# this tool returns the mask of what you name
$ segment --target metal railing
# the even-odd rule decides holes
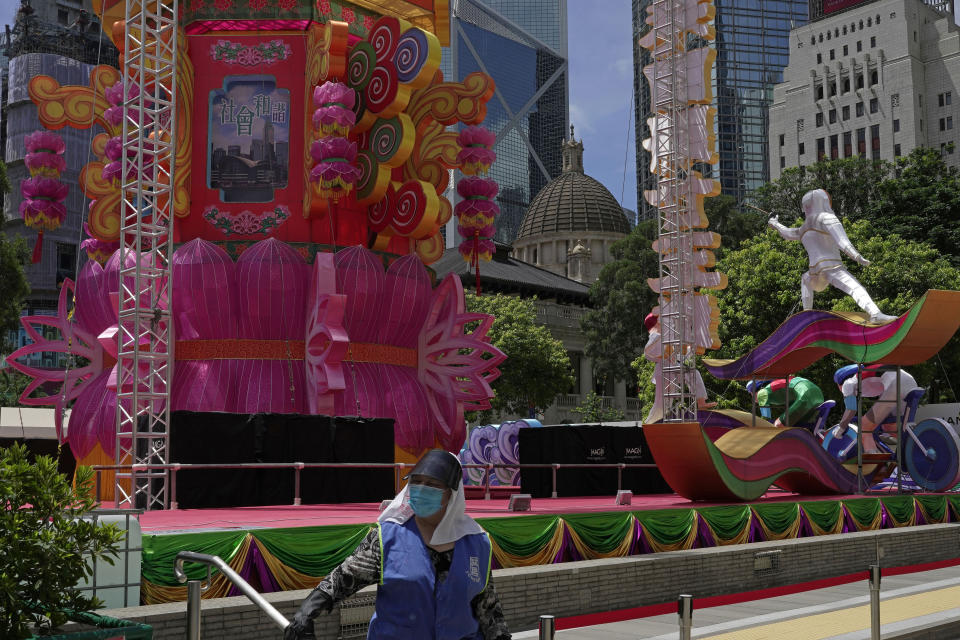
[[[170,498],[169,509],[178,509],[176,476],[179,471],[196,470],[222,470],[237,469],[241,470],[294,469],[294,493],[293,506],[301,506],[301,472],[305,469],[394,469],[394,493],[399,492],[404,469],[415,467],[413,463],[306,463],[302,462],[280,463],[270,463],[174,463],[159,465],[94,465],[96,500],[101,500],[101,472],[123,469],[134,469],[138,471],[166,470],[170,472],[169,494]],[[622,490],[622,474],[625,469],[657,469],[657,464],[625,463],[601,463],[597,464],[575,463],[556,463],[518,464],[462,464],[463,468],[484,469],[484,499],[491,500],[490,481],[496,468],[522,469],[552,469],[551,498],[557,498],[557,472],[562,469],[617,469],[617,491]]]
[[[218,556],[185,551],[180,551],[176,557],[174,567],[175,576],[180,583],[187,583],[188,590],[187,621],[187,640],[200,640],[201,620],[201,594],[209,588],[212,582],[212,568],[215,567],[251,601],[256,605],[283,631],[291,623],[257,591]],[[199,580],[189,580],[182,567],[185,561],[200,563],[207,566],[207,579],[205,584]]]

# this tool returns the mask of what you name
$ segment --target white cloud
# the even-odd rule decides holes
[[[585,109],[575,102],[571,102],[570,107],[570,123],[575,126],[580,135],[584,133],[591,134],[595,134],[596,130],[588,114],[589,110]]]
[[[632,57],[622,57],[615,60],[612,65],[618,76],[620,76],[633,79],[633,58]]]

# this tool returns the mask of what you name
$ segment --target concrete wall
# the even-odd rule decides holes
[[[960,524],[946,524],[675,552],[532,567],[497,570],[493,576],[512,632],[535,628],[540,614],[551,614],[562,617],[670,602],[681,592],[703,597],[764,589],[860,572],[876,561],[886,568],[960,558]],[[279,630],[244,597],[203,601],[203,636],[219,638],[240,634],[243,638],[279,638]],[[376,591],[371,587],[356,594],[341,607],[316,620],[317,638],[336,639],[342,622],[346,626],[342,638],[365,637],[364,621],[372,615],[372,596]],[[107,615],[152,624],[156,640],[185,637],[186,603],[177,603],[104,611]],[[266,598],[291,618],[307,591],[266,594]]]

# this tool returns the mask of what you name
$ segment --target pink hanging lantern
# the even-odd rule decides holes
[[[461,225],[466,228],[485,227],[493,224],[501,209],[494,200],[499,190],[497,182],[489,178],[467,177],[459,181],[457,185],[457,190],[462,199],[455,207],[455,212]]]
[[[456,141],[463,148],[458,152],[457,160],[463,173],[467,175],[473,175],[486,174],[496,158],[496,153],[491,149],[496,141],[496,136],[486,128],[480,126],[472,125],[461,130]]]
[[[314,89],[313,99],[316,109],[313,116],[313,124],[315,129],[319,130],[324,137],[333,136],[346,137],[356,121],[356,116],[354,109],[356,102],[356,95],[354,90],[341,82],[329,81]]]
[[[80,243],[81,249],[85,250],[89,259],[98,263],[103,266],[113,253],[118,250],[120,246],[120,242],[105,242],[94,237],[86,223],[84,223],[84,229],[88,237]]]
[[[45,131],[38,131],[25,137],[25,145],[28,152],[27,165],[31,172],[32,177],[22,181],[20,188],[23,199],[18,209],[27,227],[39,230],[32,257],[32,263],[39,263],[42,257],[43,231],[57,229],[66,218],[66,208],[63,203],[68,194],[69,187],[59,180],[60,171],[64,165],[62,154],[65,149],[64,143],[58,135]]]
[[[321,197],[327,198],[337,202],[351,191],[360,174],[360,169],[353,164],[357,154],[357,146],[346,138],[338,137],[328,137],[314,142],[311,146],[311,155],[318,164],[312,169],[310,178],[312,182],[319,182]]]
[[[25,136],[24,143],[26,151],[25,163],[32,177],[43,176],[57,179],[66,166],[63,154],[65,150],[65,144],[60,136],[51,132],[40,130]]]
[[[457,141],[461,148],[456,158],[462,172],[468,176],[458,182],[457,190],[462,199],[455,207],[454,211],[458,219],[458,231],[463,240],[459,246],[460,255],[476,269],[476,294],[480,296],[480,279],[479,264],[481,260],[490,261],[495,251],[493,239],[495,218],[501,211],[494,200],[500,188],[495,180],[478,176],[487,173],[497,156],[491,148],[496,141],[496,136],[486,128],[479,126],[468,126],[460,131]]]

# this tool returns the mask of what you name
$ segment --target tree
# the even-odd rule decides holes
[[[24,271],[24,266],[28,263],[30,254],[23,238],[7,239],[3,230],[4,220],[0,212],[0,357],[13,349],[8,339],[9,333],[17,331],[21,312],[26,298],[31,293]],[[10,185],[6,175],[6,166],[0,161],[0,196],[9,193]]]
[[[808,167],[786,169],[777,180],[762,186],[756,192],[754,197],[758,207],[770,215],[779,215],[783,223],[789,225],[801,216],[801,199],[807,191],[820,188],[830,193],[833,208],[839,216],[864,217],[877,200],[882,198],[881,185],[892,173],[892,165],[884,161],[876,161],[857,156],[848,158],[832,160],[822,160]]]
[[[938,151],[926,148],[917,148],[906,157],[897,159],[893,175],[879,184],[878,195],[864,212],[856,212],[852,217],[869,219],[878,230],[886,235],[895,234],[907,239],[927,242],[955,264],[960,264],[960,171],[947,165]]]
[[[470,418],[488,422],[496,414],[530,415],[531,411],[543,411],[553,403],[557,395],[568,390],[574,383],[569,357],[561,342],[553,337],[546,327],[536,324],[536,308],[533,301],[499,294],[479,296],[466,294],[467,307],[471,312],[491,314],[496,318],[489,332],[490,342],[507,355],[507,360],[499,366],[502,375],[492,384],[495,395],[491,402],[492,410]]]
[[[790,315],[800,310],[800,276],[808,268],[806,255],[799,242],[787,242],[772,230],[743,244],[740,250],[726,255],[718,264],[718,269],[729,275],[728,288],[718,293],[722,347],[714,356],[733,358],[743,355],[767,337]],[[960,289],[960,271],[930,245],[880,233],[866,220],[844,224],[851,241],[873,264],[865,269],[851,264],[851,271],[863,284],[883,311],[890,314],[900,314],[906,311],[929,289]],[[960,363],[960,338],[954,337],[934,361],[909,368],[921,385],[931,386],[930,402],[939,401],[946,391],[944,371],[955,371]],[[823,359],[802,374],[826,390],[832,388],[832,372],[846,361],[836,356]],[[851,298],[831,287],[815,295],[815,308],[848,311],[859,310]],[[714,394],[728,395],[735,385],[705,376],[705,382]]]
[[[638,224],[626,238],[615,243],[611,248],[612,261],[604,266],[590,289],[591,309],[586,312],[581,322],[581,328],[586,338],[586,355],[593,359],[595,373],[621,380],[630,375],[630,363],[642,350],[647,338],[642,320],[656,304],[658,299],[647,283],[647,278],[658,276],[658,257],[651,245],[657,234],[657,221],[649,220]]]
[[[74,486],[63,474],[58,473],[56,460],[48,456],[39,456],[31,463],[24,445],[16,444],[0,451],[0,502],[6,507],[0,510],[0,538],[4,551],[0,558],[0,638],[29,638],[33,627],[56,627],[66,622],[65,611],[81,612],[96,609],[101,603],[73,589],[81,580],[92,576],[94,560],[101,558],[112,564],[123,534],[115,524],[100,526],[83,516],[97,506],[93,497],[93,471],[88,467],[77,467]]]
[[[609,406],[605,406],[602,398],[596,395],[593,391],[589,391],[583,402],[571,411],[581,416],[581,420],[586,423],[597,423],[607,421],[614,421],[623,420],[625,416],[623,412],[615,407]]]
[[[20,404],[20,397],[30,382],[31,378],[9,366],[8,368],[0,369],[0,407],[8,407],[25,406]]]
[[[586,338],[586,355],[593,359],[595,373],[623,381],[636,376],[630,365],[642,352],[648,334],[643,325],[644,318],[659,302],[658,297],[650,288],[646,279],[659,277],[658,255],[651,247],[658,234],[657,220],[646,220],[637,225],[626,238],[614,244],[610,249],[614,260],[603,267],[590,291],[592,309],[588,310],[581,322],[581,328]],[[754,213],[737,209],[735,200],[727,195],[705,200],[705,213],[709,221],[709,229],[718,232],[722,237],[721,249],[715,250],[718,256],[739,246],[742,241],[762,232],[766,219]]]

